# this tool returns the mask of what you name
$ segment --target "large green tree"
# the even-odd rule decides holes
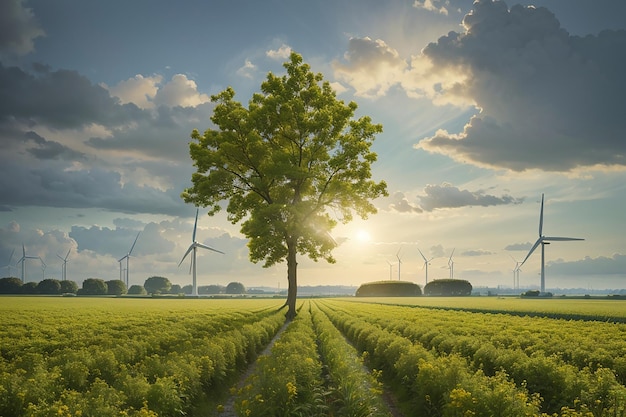
[[[198,171],[192,175],[192,186],[183,192],[182,197],[186,202],[209,208],[209,215],[213,215],[221,209],[220,203],[227,201],[228,218],[233,224],[241,222],[241,231],[247,238],[251,262],[264,261],[264,268],[286,261],[288,282],[287,319],[293,318],[296,313],[297,279],[297,253],[305,255],[314,260],[322,259],[334,263],[331,251],[336,244],[329,233],[337,222],[349,222],[355,213],[364,218],[377,211],[370,200],[387,194],[385,183],[371,180],[371,165],[378,157],[370,149],[376,135],[382,131],[382,125],[372,123],[369,117],[354,118],[357,103],[338,100],[334,91],[321,74],[314,74],[298,53],[292,53],[289,61],[284,64],[286,75],[280,76],[269,73],[259,92],[252,95],[247,108],[234,99],[235,91],[230,87],[211,98],[216,104],[211,120],[216,128],[207,130],[201,135],[196,129],[191,133],[190,154]]]

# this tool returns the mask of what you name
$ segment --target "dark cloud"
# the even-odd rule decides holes
[[[18,163],[4,162],[1,170],[11,175],[0,175],[0,206],[11,207],[28,206],[86,208],[98,208],[129,213],[145,213],[178,215],[186,209],[179,195],[182,189],[173,188],[166,191],[147,186],[140,186],[131,183],[121,184],[121,178],[119,173],[96,168],[89,170],[65,170],[66,166],[49,164],[40,168],[30,168]]]
[[[424,189],[425,195],[418,197],[420,201],[420,206],[423,210],[428,211],[445,208],[456,208],[468,206],[489,206],[511,204],[518,204],[523,200],[507,195],[499,197],[486,194],[481,190],[476,191],[462,190],[447,183],[442,185],[427,185]]]
[[[133,120],[138,120],[145,117],[145,113],[133,104],[120,105],[119,100],[110,96],[108,91],[102,87],[95,85],[75,71],[63,70],[52,71],[42,66],[38,66],[39,72],[33,74],[16,67],[6,67],[0,64],[0,122],[9,119],[21,120],[31,124],[41,124],[60,129],[81,127],[95,123],[107,126],[123,125]]]
[[[32,51],[34,46],[33,42],[36,38],[44,35],[43,31],[40,27],[33,14],[31,9],[25,7],[22,0],[4,0],[0,2],[0,53],[4,52],[13,53],[21,55]]]
[[[480,110],[458,135],[443,130],[421,141],[415,147],[447,155],[460,161],[477,165],[521,171],[534,168],[550,171],[567,171],[580,167],[598,165],[626,165],[626,143],[621,134],[626,128],[626,119],[622,114],[626,104],[626,40],[626,31],[608,31],[584,37],[571,36],[550,11],[544,8],[514,6],[509,10],[503,1],[478,0],[463,21],[465,33],[452,32],[426,47],[421,58],[432,62],[432,72],[444,74],[452,72],[459,74],[457,82],[448,84],[440,95],[473,101]]]
[[[53,141],[49,141],[34,132],[30,131],[24,134],[25,138],[35,143],[35,147],[28,148],[27,151],[36,158],[40,160],[59,159],[71,161],[76,160],[85,160],[86,156],[85,154],[72,149],[58,142]]]

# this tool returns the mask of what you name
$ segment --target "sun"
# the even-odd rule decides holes
[[[356,232],[355,236],[355,240],[360,243],[366,243],[371,241],[371,236],[369,232],[363,229],[361,229]]]

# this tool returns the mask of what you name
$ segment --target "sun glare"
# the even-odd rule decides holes
[[[355,236],[355,240],[358,242],[362,243],[366,243],[371,241],[371,235],[365,230],[362,229],[358,230]]]

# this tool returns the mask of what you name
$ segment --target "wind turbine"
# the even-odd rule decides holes
[[[31,256],[27,256],[26,253],[24,244],[23,247],[23,255],[18,262],[19,264],[21,261],[22,266],[21,267],[21,277],[22,283],[25,283],[25,261],[28,259],[42,259],[39,257]]]
[[[223,254],[225,253],[196,241],[196,235],[198,215],[199,209],[197,209],[195,222],[193,232],[192,238],[192,242],[188,249],[185,253],[180,262],[178,266],[180,266],[190,252],[194,252],[192,254],[190,269],[190,272],[193,271],[193,275],[192,296],[198,296],[197,287],[196,257],[197,248],[201,248],[205,249],[219,253]]]
[[[120,263],[120,280],[124,280],[122,278],[122,266],[121,262],[125,259],[126,259],[126,284],[128,288],[129,284],[129,259],[136,243],[141,232],[139,232],[136,237],[130,249],[126,255],[117,261]]]
[[[15,249],[14,248],[12,252],[6,265],[5,266],[7,269],[8,273],[7,277],[11,277],[11,268],[13,268],[13,266],[11,264],[12,259],[15,251]]]
[[[398,261],[398,279],[400,282],[401,278],[401,265],[402,263],[401,258],[399,255],[401,248],[400,248],[396,254],[396,257]]]
[[[515,268],[513,270],[513,289],[519,289],[519,275],[521,264],[522,262],[517,261],[513,256],[509,255],[514,262],[516,262]]]
[[[387,262],[389,265],[389,275],[391,281],[392,279],[392,271],[393,263],[392,263],[388,261]]]
[[[38,257],[41,263],[42,273],[42,280],[46,279],[45,278],[45,270],[47,267],[46,263],[45,263],[41,257]]]
[[[525,259],[521,262],[520,267],[524,264],[538,246],[541,245],[541,293],[545,293],[545,245],[553,241],[576,241],[585,240],[582,238],[558,237],[547,237],[542,234],[543,218],[544,199],[544,195],[542,192],[539,226],[539,236],[537,240],[530,250]]]
[[[63,258],[59,255],[57,253],[57,257],[63,261],[62,268],[62,279],[64,282],[67,278],[67,262],[71,249],[67,251],[67,253],[65,258]]]
[[[420,254],[424,260],[424,264],[423,268],[425,268],[425,283],[428,284],[428,268],[430,261],[431,261],[435,258],[433,257],[429,259],[428,260],[418,247],[418,250]]]
[[[448,266],[450,270],[450,279],[454,279],[453,275],[454,267],[453,255],[455,250],[455,248],[454,247],[453,250],[451,253],[450,258],[449,256]]]

